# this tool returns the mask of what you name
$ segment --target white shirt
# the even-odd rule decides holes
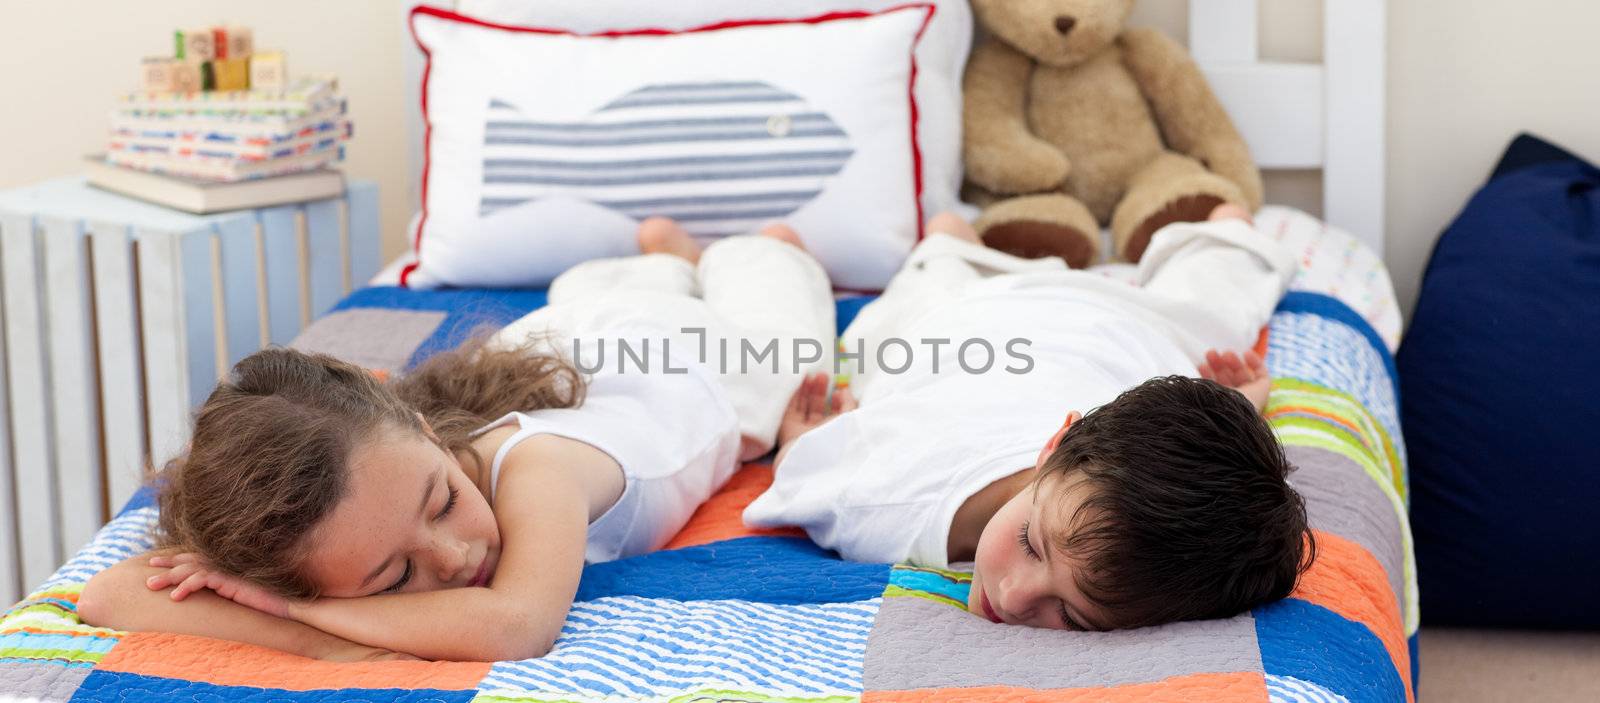
[[[1086,413],[1150,378],[1167,375],[1194,376],[1207,348],[1248,349],[1296,270],[1294,259],[1241,221],[1175,225],[1159,233],[1140,263],[1138,287],[1088,272],[1062,270],[1005,274],[961,284],[950,300],[900,324],[897,335],[915,345],[927,337],[952,340],[939,348],[937,374],[929,346],[913,346],[913,365],[900,375],[877,371],[855,409],[798,438],[775,473],[773,486],[746,509],[743,519],[752,526],[800,525],[817,543],[851,560],[946,567],[949,530],[957,508],[991,482],[1033,466],[1039,452],[1073,409]],[[997,352],[994,367],[978,376],[956,367],[957,345],[968,339],[986,339]],[[1032,340],[1019,350],[1033,358],[1035,366],[1021,375],[1004,370],[1027,366],[1006,356],[1007,342],[1015,338]],[[969,357],[970,366],[981,367],[986,356]]]

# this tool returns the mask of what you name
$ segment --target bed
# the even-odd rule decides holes
[[[1257,221],[1298,253],[1306,264],[1269,324],[1267,360],[1275,382],[1267,413],[1297,469],[1290,479],[1306,498],[1320,556],[1292,597],[1233,618],[1111,633],[1044,631],[990,624],[965,612],[965,573],[842,561],[793,531],[750,530],[738,514],[772,479],[768,465],[747,464],[662,552],[586,567],[576,603],[554,651],[544,659],[515,662],[329,664],[231,642],[156,633],[126,633],[83,626],[73,608],[83,583],[96,571],[148,547],[156,514],[145,488],[79,553],[0,620],[0,692],[22,699],[108,701],[171,699],[497,701],[654,700],[793,701],[1166,700],[1413,701],[1417,591],[1405,512],[1404,448],[1398,426],[1392,346],[1398,327],[1383,324],[1395,305],[1381,263],[1355,239],[1290,209],[1267,208]],[[453,345],[478,328],[505,324],[544,303],[542,291],[418,290],[381,286],[357,290],[300,335],[294,346],[340,354],[374,368],[399,369]],[[839,301],[841,327],[870,298],[852,295]]]
[[[1264,168],[1324,169],[1323,214],[1336,229],[1296,210],[1267,208],[1257,223],[1299,255],[1303,266],[1265,331],[1273,386],[1267,414],[1297,468],[1290,480],[1306,498],[1320,556],[1292,597],[1233,618],[1111,633],[1055,632],[993,625],[964,611],[967,577],[962,572],[843,562],[794,531],[747,530],[739,513],[771,480],[770,466],[747,464],[661,552],[586,568],[575,605],[554,651],[542,660],[492,663],[404,662],[335,665],[216,639],[87,628],[75,615],[76,594],[96,571],[148,547],[156,514],[148,488],[139,492],[76,555],[0,617],[0,697],[44,701],[232,700],[289,701],[830,701],[1156,700],[1415,701],[1417,592],[1408,521],[1405,449],[1399,426],[1393,356],[1401,321],[1382,262],[1382,90],[1382,1],[1343,0],[1325,5],[1326,65],[1260,63],[1255,56],[1255,1],[1197,0],[1191,4],[1191,45]],[[377,285],[354,291],[302,332],[294,346],[334,353],[372,368],[400,370],[459,341],[476,329],[503,325],[546,302],[539,290],[419,290]],[[852,295],[838,301],[841,328],[871,297]],[[1127,275],[1115,265],[1101,269],[1108,277]]]

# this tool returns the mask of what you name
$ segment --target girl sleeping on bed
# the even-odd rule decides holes
[[[1056,430],[1039,408],[1104,401],[1082,391],[1187,363],[1172,341],[1130,338],[1115,325],[1095,331],[1127,361],[1071,378],[897,374],[865,369],[856,376],[863,406],[845,389],[828,400],[820,353],[800,359],[798,341],[831,339],[833,307],[825,275],[785,227],[700,247],[673,224],[655,219],[641,227],[642,257],[584,263],[554,282],[548,305],[503,330],[487,343],[439,355],[388,387],[353,365],[285,350],[265,350],[242,361],[199,411],[190,453],[168,470],[161,493],[162,552],[128,560],[91,579],[78,604],[85,623],[121,629],[166,631],[232,639],[326,659],[420,658],[487,661],[541,656],[550,650],[571,605],[583,563],[644,553],[665,543],[739,464],[782,444],[774,486],[745,513],[753,524],[796,524],[847,558],[932,564],[977,560],[969,610],[997,622],[1056,628],[1107,629],[1229,614],[1287,594],[1304,560],[1304,506],[1285,482],[1281,451],[1257,413],[1266,389],[1260,358],[1211,351],[1197,372],[1227,384],[1159,378]],[[986,297],[971,284],[1027,268],[1048,275],[1030,283],[1089,292],[1088,301],[1185,342],[1229,336],[1161,327],[1161,302],[1083,279],[1051,280],[1058,259],[1027,263],[981,247],[960,219],[942,215],[881,300],[866,308],[845,339],[941,331],[918,326],[931,311]],[[1151,295],[1240,294],[1233,327],[1261,324],[1252,310],[1282,292],[1283,265],[1247,228],[1216,223],[1156,238],[1150,261],[1173,254],[1146,284]],[[776,362],[754,373],[729,373],[745,339],[778,339]],[[1019,325],[1062,354],[1040,354],[1043,366],[1082,351],[1049,334],[1061,325],[1041,319]],[[1018,330],[1018,317],[987,310],[978,317]],[[1007,463],[1024,452],[1038,456],[1031,470]],[[1207,279],[1237,279],[1242,287],[1206,286]],[[1193,452],[1202,453],[1169,462],[1160,451]],[[628,365],[654,358],[650,373]],[[1194,422],[1178,432],[1160,422]],[[1131,456],[1149,466],[1118,465]]]
[[[820,368],[834,337],[834,307],[828,277],[783,225],[701,247],[671,221],[657,219],[640,226],[642,256],[585,262],[555,280],[548,304],[481,343],[438,355],[390,385],[331,357],[268,349],[241,360],[198,411],[190,450],[164,472],[160,489],[161,551],[117,564],[89,581],[78,604],[80,617],[94,626],[200,635],[242,641],[323,659],[419,658],[490,661],[536,657],[548,652],[564,624],[584,564],[640,554],[661,547],[741,464],[772,450],[787,403],[808,368]],[[739,373],[739,339],[779,340],[777,355],[750,373]]]

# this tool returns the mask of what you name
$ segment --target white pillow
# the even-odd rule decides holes
[[[562,28],[585,35],[615,29],[621,25],[678,31],[736,20],[814,17],[825,13],[861,11],[877,12],[903,5],[908,0],[580,0],[561,2],[529,0],[458,0],[457,12],[501,24]],[[961,157],[963,101],[961,83],[975,32],[969,0],[923,0],[935,6],[935,13],[915,51],[918,69],[914,91],[919,112],[917,135],[922,154],[924,182],[922,201],[925,218],[951,209],[973,219],[979,211],[961,202],[958,194],[964,177]]]
[[[732,21],[674,32],[651,27],[582,34],[563,29],[496,24],[423,6],[412,11],[412,29],[428,60],[422,92],[427,135],[421,212],[414,237],[417,260],[401,273],[408,286],[541,286],[579,259],[624,253],[639,219],[653,214],[676,217],[695,235],[709,239],[750,230],[780,220],[794,226],[840,288],[883,288],[919,235],[923,182],[914,125],[921,109],[913,100],[913,52],[934,11],[925,2],[876,11],[808,15],[792,20]]]

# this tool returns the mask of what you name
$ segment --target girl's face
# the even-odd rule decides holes
[[[457,460],[428,437],[413,431],[390,427],[377,431],[376,438],[357,447],[350,456],[348,494],[310,534],[311,551],[305,565],[310,580],[328,597],[356,597],[395,592],[418,592],[489,584],[498,561],[501,544],[497,521],[485,497],[465,473]]]

